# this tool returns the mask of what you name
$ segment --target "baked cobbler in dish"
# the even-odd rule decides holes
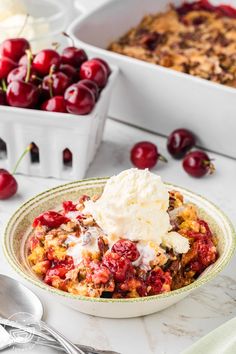
[[[28,242],[28,259],[32,269],[46,284],[73,294],[91,297],[120,298],[129,298],[156,295],[183,287],[193,282],[207,267],[215,262],[218,256],[217,251],[217,239],[206,221],[202,219],[196,206],[184,201],[183,196],[177,191],[173,190],[169,191],[159,177],[146,170],[131,169],[109,179],[101,196],[80,196],[76,202],[64,201],[60,211],[47,211],[36,218],[33,223],[33,230]]]
[[[227,5],[212,6],[207,0],[201,0],[193,3],[185,3],[179,7],[170,6],[167,12],[145,16],[139,25],[131,30],[118,40],[113,42],[109,47],[109,50],[135,58],[209,80],[229,86],[236,87],[236,10]]]

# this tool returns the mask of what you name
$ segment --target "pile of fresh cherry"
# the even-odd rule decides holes
[[[61,56],[55,49],[45,49],[36,54],[32,54],[29,43],[25,38],[6,39],[0,46],[0,78],[1,82],[0,91],[0,105],[7,105],[15,107],[28,108],[54,112],[61,112],[82,115],[89,114],[93,109],[101,91],[106,85],[111,71],[109,65],[103,60],[99,58],[94,58],[89,60],[84,50],[73,46],[67,47],[63,50]]]
[[[211,174],[214,172],[215,168],[211,160],[207,154],[203,151],[198,150],[190,151],[196,144],[196,138],[193,133],[186,129],[177,129],[170,134],[167,141],[167,148],[172,157],[176,159],[184,159],[182,164],[185,171],[190,175],[194,177],[202,177],[207,174]],[[166,162],[168,161],[159,153],[156,145],[150,142],[146,141],[142,141],[134,145],[131,151],[130,157],[133,164],[137,167],[142,169],[149,168],[153,168],[157,164],[158,160]]]

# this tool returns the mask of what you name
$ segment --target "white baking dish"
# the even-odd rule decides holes
[[[56,113],[29,109],[0,106],[0,137],[6,144],[7,150],[7,154],[0,154],[0,167],[12,171],[19,157],[29,144],[34,142],[39,149],[39,163],[31,162],[29,154],[22,160],[16,172],[28,175],[46,177],[53,177],[62,179],[73,180],[84,178],[87,168],[92,161],[101,142],[111,94],[116,77],[118,72],[118,68],[111,66],[112,71],[107,84],[101,93],[100,97],[91,113],[87,115],[76,115],[65,113]],[[63,152],[67,147],[73,155],[72,167],[63,165]]]
[[[236,125],[236,89],[228,87],[162,67],[108,51],[107,47],[113,40],[118,38],[132,27],[137,25],[146,14],[159,12],[165,10],[170,2],[169,0],[112,0],[75,20],[68,30],[78,46],[82,46],[90,55],[103,57],[111,63],[119,66],[120,72],[112,97],[110,109],[110,116],[146,129],[167,135],[174,129],[181,127],[189,128],[197,134],[199,138],[198,145],[223,154],[236,158],[236,141],[235,137]],[[236,0],[212,0],[213,4],[229,3],[236,7]],[[172,4],[179,5],[184,1],[181,0],[173,0]]]

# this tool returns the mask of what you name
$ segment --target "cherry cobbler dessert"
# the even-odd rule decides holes
[[[145,16],[139,25],[132,29],[118,40],[114,42],[109,46],[109,50],[152,63],[219,83],[234,87],[236,87],[236,10],[228,5],[223,5],[215,6],[211,4],[206,0],[202,0],[189,3],[184,3],[179,7],[170,6],[168,11],[152,15]]]
[[[207,267],[215,262],[218,256],[217,251],[217,239],[206,220],[202,219],[196,206],[186,202],[180,192],[173,190],[169,191],[159,177],[146,170],[131,169],[109,179],[101,196],[95,195],[91,197],[85,195],[79,196],[77,201],[63,201],[61,211],[47,211],[34,219],[33,224],[33,230],[28,242],[28,259],[33,271],[47,284],[58,289],[77,295],[92,297],[113,298],[127,298],[140,297],[160,294],[183,287],[193,282]]]

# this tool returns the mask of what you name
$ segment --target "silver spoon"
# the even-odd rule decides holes
[[[40,320],[43,314],[43,307],[38,297],[34,293],[19,282],[7,276],[0,274],[0,317],[11,318],[11,316],[15,314],[24,312],[32,315],[36,320]],[[86,354],[83,350],[77,347],[71,342],[58,332],[49,326],[43,321],[40,321],[40,327],[50,333],[55,340],[60,343],[65,350],[68,354]]]

